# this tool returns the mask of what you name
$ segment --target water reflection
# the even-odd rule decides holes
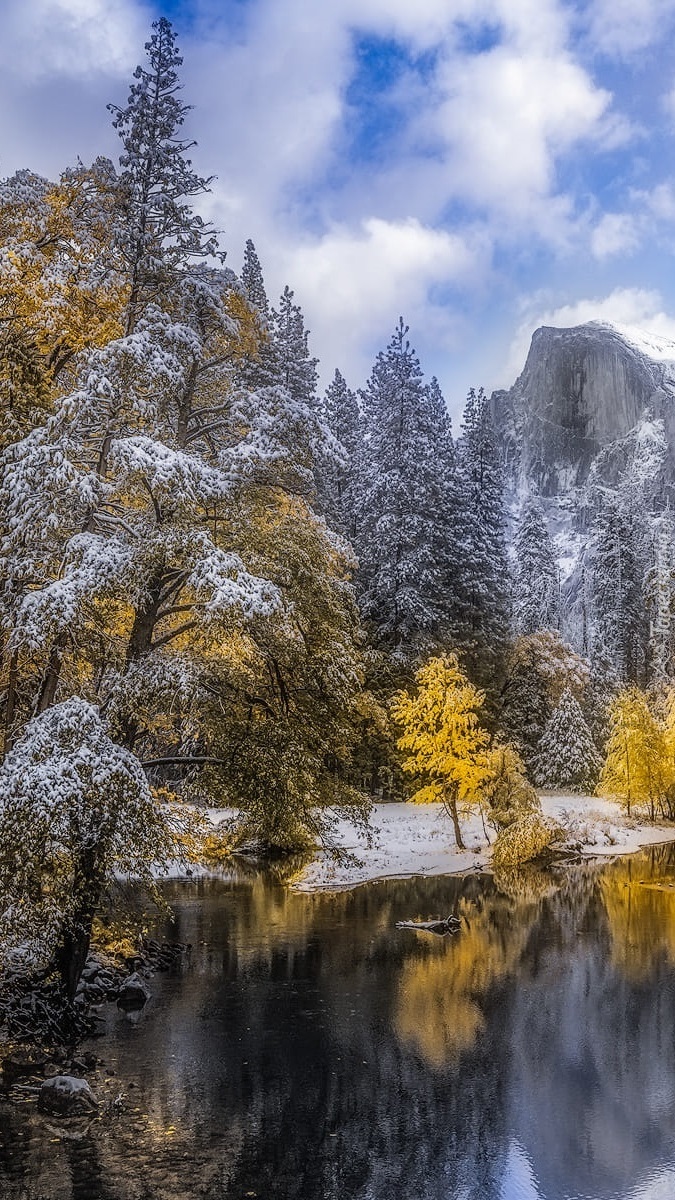
[[[301,896],[260,875],[171,885],[175,917],[169,936],[194,946],[189,972],[152,980],[153,1000],[136,1028],[111,1011],[106,1035],[94,1045],[108,1068],[96,1085],[106,1103],[124,1093],[121,1108],[64,1136],[29,1106],[19,1109],[0,1103],[0,1195],[8,1200],[163,1200],[255,1196],[293,1200],[441,1200],[664,1200],[675,1195],[675,895],[675,850],[659,848],[605,868],[592,864],[490,877],[416,879],[374,884],[341,894]],[[394,928],[397,921],[445,916],[454,911],[464,919],[460,936],[444,938]]]

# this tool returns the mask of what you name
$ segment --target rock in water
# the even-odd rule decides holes
[[[74,1076],[56,1075],[44,1081],[38,1095],[38,1109],[42,1112],[64,1116],[79,1115],[96,1110],[98,1103],[87,1081]]]
[[[133,972],[121,983],[117,1002],[119,1007],[129,1010],[142,1008],[147,1002],[150,997],[150,993],[144,981],[138,972]]]

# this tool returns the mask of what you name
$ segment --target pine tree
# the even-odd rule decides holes
[[[447,632],[449,602],[447,580],[453,556],[453,527],[449,496],[451,441],[449,423],[437,385],[425,385],[417,356],[407,340],[407,326],[401,321],[386,351],[379,353],[366,388],[362,394],[365,441],[363,476],[358,485],[356,549],[361,563],[358,581],[362,612],[372,631],[376,644],[403,659],[413,659],[421,650],[440,644]]]
[[[649,619],[648,656],[648,674],[651,682],[658,687],[667,686],[672,679],[675,668],[675,525],[670,511],[665,511],[652,520],[651,553],[651,564],[645,577],[645,594]]]
[[[550,788],[568,788],[574,791],[588,791],[595,785],[602,765],[601,759],[579,705],[570,690],[566,689],[545,727],[537,749],[535,761],[535,779],[539,786]]]
[[[253,241],[248,239],[245,246],[244,262],[241,275],[241,279],[247,300],[256,307],[259,313],[268,321],[270,313],[268,299],[265,287],[262,269]]]
[[[588,663],[564,642],[556,630],[540,630],[535,633],[517,638],[510,648],[506,661],[505,677],[501,693],[501,728],[518,750],[530,773],[533,773],[537,749],[545,727],[565,690],[570,690],[577,701],[582,702],[588,690],[590,677]]]
[[[523,504],[514,539],[515,560],[513,611],[513,621],[516,634],[530,634],[545,628],[555,629],[559,627],[559,591],[558,572],[552,545],[540,501],[535,497],[529,497]]]
[[[591,603],[590,647],[592,656],[601,653],[609,659],[617,682],[635,682],[644,679],[647,650],[647,632],[643,591],[643,583],[646,567],[646,522],[643,500],[636,488],[625,486],[616,492],[604,491],[595,498],[595,512],[592,522],[588,556],[589,587]]]
[[[246,243],[241,279],[242,292],[251,325],[251,336],[245,348],[245,353],[239,357],[236,366],[235,382],[241,387],[250,390],[274,385],[276,381],[270,364],[271,316],[261,265],[253,242],[249,239]]]
[[[493,690],[503,668],[503,659],[508,638],[508,568],[505,544],[505,516],[502,478],[493,423],[488,399],[482,388],[478,392],[470,390],[465,408],[458,450],[457,495],[459,530],[457,557],[458,571],[454,597],[455,605],[454,624],[456,644],[460,649],[472,677]]]
[[[318,360],[310,355],[308,343],[309,332],[305,328],[304,319],[301,308],[294,300],[294,292],[286,285],[280,299],[278,309],[272,309],[270,342],[263,357],[267,359],[273,382],[287,390],[292,399],[310,405],[315,404]]]
[[[121,172],[119,182],[123,197],[124,221],[121,247],[127,263],[130,283],[125,333],[133,333],[146,304],[159,300],[174,272],[183,272],[186,262],[217,255],[217,242],[213,231],[191,207],[192,199],[208,190],[211,180],[198,176],[186,154],[194,143],[181,139],[179,133],[189,109],[179,98],[180,85],[177,70],[182,64],[171,22],[163,17],[153,23],[153,33],[146,45],[148,66],[137,66],[126,107],[108,106],[114,115],[113,124],[122,140],[124,151],[120,158]]]
[[[323,504],[329,524],[339,532],[351,540],[356,537],[356,502],[359,479],[362,475],[363,441],[363,428],[356,395],[348,387],[341,373],[336,369],[333,381],[326,390],[323,406],[323,413],[327,426],[341,448],[342,454],[325,473],[322,486]]]

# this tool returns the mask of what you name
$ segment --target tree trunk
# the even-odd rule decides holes
[[[450,814],[453,823],[454,833],[456,843],[458,850],[467,850],[463,841],[458,816],[456,799],[454,797],[446,800],[446,807]]]
[[[104,880],[100,866],[97,862],[95,852],[90,850],[83,853],[77,865],[73,887],[75,907],[67,928],[62,932],[61,939],[54,956],[53,965],[59,976],[64,997],[71,1004],[89,952],[93,920],[100,901]]]
[[[60,678],[63,651],[66,645],[67,639],[66,634],[62,633],[54,642],[51,649],[47,666],[35,704],[34,715],[39,715],[52,705],[55,701],[57,691]]]
[[[149,585],[147,603],[136,612],[126,653],[126,666],[127,670],[150,650],[160,607],[164,574],[162,570]],[[138,722],[134,716],[128,716],[124,722],[120,742],[132,751],[138,735]]]
[[[7,754],[14,742],[13,727],[16,710],[18,675],[18,651],[15,650],[10,656],[5,716],[3,755]]]

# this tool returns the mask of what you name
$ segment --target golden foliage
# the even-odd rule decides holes
[[[393,699],[391,709],[394,720],[404,729],[397,742],[399,749],[409,752],[403,763],[403,770],[427,780],[411,798],[418,803],[452,799],[470,803],[478,801],[486,778],[485,750],[490,736],[479,726],[479,714],[484,702],[484,694],[472,685],[460,669],[456,654],[430,659],[416,674],[417,692],[412,695],[404,691],[398,692]]]
[[[540,812],[540,802],[535,790],[526,778],[524,765],[518,753],[512,745],[504,743],[495,743],[485,755],[486,777],[483,787],[483,796],[489,810],[489,822],[497,829],[505,828],[528,814]]]
[[[398,1038],[416,1050],[431,1066],[438,1069],[457,1062],[464,1051],[471,1049],[485,1025],[481,1002],[492,986],[515,968],[529,933],[529,922],[523,919],[516,925],[494,921],[490,906],[483,911],[470,913],[468,927],[464,925],[459,935],[441,943],[434,941],[428,955],[405,963],[401,973],[394,1022]]]
[[[557,830],[553,824],[545,819],[540,813],[533,812],[522,817],[499,832],[493,849],[492,860],[494,866],[497,870],[514,867],[537,858],[548,848],[555,839]]]
[[[671,963],[675,963],[675,883],[667,865],[660,865],[658,847],[635,858],[629,857],[601,875],[600,886],[610,928],[612,960],[629,979],[639,980],[647,978],[659,961],[664,958]]]
[[[646,809],[653,821],[658,810],[664,815],[675,775],[673,759],[667,748],[672,734],[667,732],[651,712],[645,694],[636,687],[622,689],[613,701],[610,710],[610,732],[606,754],[606,759],[598,786],[598,794],[613,797],[626,806],[629,815],[634,808]]]

